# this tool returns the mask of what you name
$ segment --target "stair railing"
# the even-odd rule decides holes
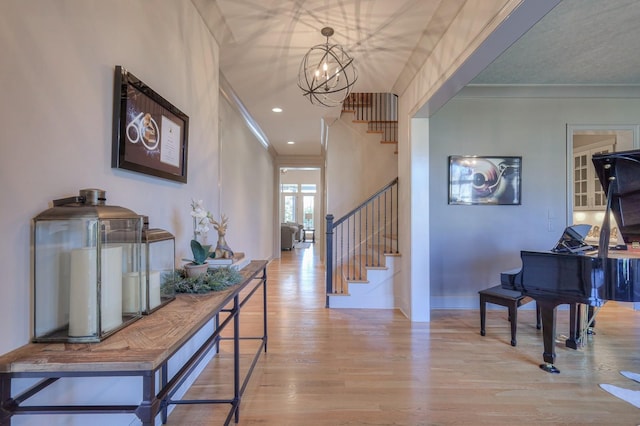
[[[343,102],[343,111],[351,111],[354,115],[354,121],[359,122],[368,123],[368,131],[374,133],[381,133],[383,141],[398,141],[398,132],[397,121],[398,114],[397,95],[390,93],[351,93]]]
[[[367,267],[384,267],[384,254],[398,254],[398,178],[395,179],[347,214],[335,221],[332,214],[326,215],[326,307],[329,308],[329,295],[341,294],[348,295],[348,281],[355,281],[362,280]]]

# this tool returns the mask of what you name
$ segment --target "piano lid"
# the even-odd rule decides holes
[[[605,193],[611,200],[611,209],[625,243],[630,244],[634,242],[640,242],[640,150],[633,150],[602,154],[595,154],[592,159],[597,174]]]
[[[583,253],[590,250],[594,250],[594,247],[586,243],[584,240],[591,228],[591,225],[583,224],[573,225],[566,227],[562,235],[557,243],[552,250],[553,252],[560,253]]]

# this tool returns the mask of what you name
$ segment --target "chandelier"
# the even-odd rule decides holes
[[[347,54],[341,46],[336,44],[329,45],[329,37],[334,34],[334,30],[328,26],[321,30],[321,34],[327,38],[326,43],[313,46],[304,57],[299,68],[298,85],[302,90],[304,96],[309,98],[310,103],[327,107],[339,106],[350,93],[353,86],[357,79],[357,71],[353,63],[353,58]]]

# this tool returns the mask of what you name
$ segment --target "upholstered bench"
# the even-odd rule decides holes
[[[511,324],[511,345],[516,347],[517,313],[517,308],[534,300],[517,291],[502,288],[501,284],[487,289],[479,291],[480,305],[481,335],[485,337],[486,311],[486,303],[491,303],[507,307],[508,309],[508,317]],[[541,329],[539,308],[536,305],[536,325],[537,329]]]

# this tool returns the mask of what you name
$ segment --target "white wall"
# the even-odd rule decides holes
[[[0,269],[4,271],[0,309],[3,315],[0,325],[0,353],[4,353],[28,342],[32,333],[32,290],[30,219],[51,205],[51,200],[78,194],[78,189],[95,187],[107,190],[107,204],[123,206],[150,217],[150,226],[167,229],[176,236],[176,255],[178,259],[190,255],[188,242],[191,237],[190,199],[199,197],[213,213],[222,211],[230,217],[229,242],[234,249],[247,252],[252,258],[271,258],[273,243],[273,215],[271,211],[273,188],[272,161],[265,150],[247,136],[234,133],[229,126],[241,126],[225,107],[220,113],[228,127],[221,131],[223,168],[220,172],[218,84],[218,46],[189,0],[53,0],[44,2],[35,0],[6,0],[0,3],[0,49],[5,59],[0,62],[0,123],[3,129],[0,148]],[[182,184],[110,167],[114,65],[123,65],[190,117],[188,183]],[[61,386],[66,394],[84,396],[95,402],[119,402],[131,395],[139,402],[140,392],[127,381],[119,386],[120,380],[89,380],[86,388],[79,384]],[[134,415],[96,417],[77,416],[72,420],[47,415],[47,424],[130,424]],[[14,424],[42,424],[42,416],[16,416]]]
[[[380,134],[366,134],[367,125],[352,123],[353,118],[351,114],[344,114],[342,118],[334,122],[330,127],[328,138],[326,178],[327,182],[327,214],[333,214],[336,220],[343,216],[393,180],[398,174],[398,164],[394,145],[380,144]]]
[[[555,244],[566,224],[567,191],[566,186],[566,126],[571,123],[628,124],[637,123],[640,99],[569,99],[467,98],[460,96],[450,101],[430,119],[430,161],[431,296],[433,308],[477,308],[477,291],[499,283],[500,272],[521,266],[519,255],[521,249],[548,250]],[[518,206],[464,206],[447,204],[448,156],[460,154],[522,156],[522,204]]]
[[[229,105],[225,99],[220,97],[220,167],[222,175],[218,182],[221,199],[218,218],[223,214],[229,217],[229,225],[226,240],[233,251],[244,252],[247,259],[271,259],[273,251],[273,229],[275,221],[273,207],[274,186],[273,179],[274,161],[270,154],[257,140],[237,111]],[[210,243],[215,244],[217,237],[215,230],[211,230]]]

